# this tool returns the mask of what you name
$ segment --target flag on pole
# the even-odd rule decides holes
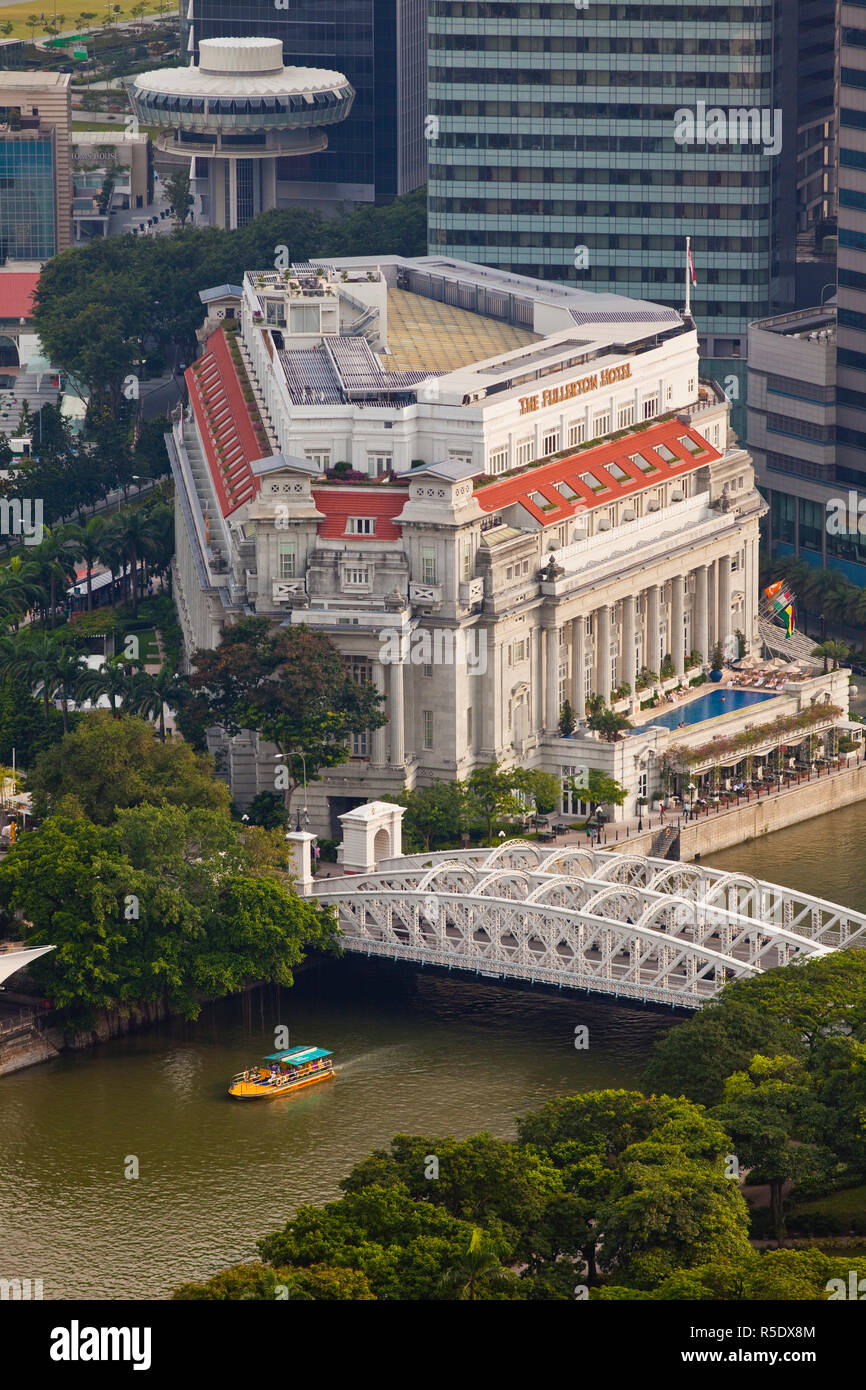
[[[690,245],[690,238],[687,244],[687,256],[689,271],[690,271],[692,284],[696,287],[697,281],[693,258]]]

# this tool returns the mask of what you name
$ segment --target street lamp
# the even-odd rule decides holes
[[[693,818],[694,812],[694,795],[697,789],[696,784],[691,780],[688,785],[688,790],[690,794],[689,815],[689,819]]]

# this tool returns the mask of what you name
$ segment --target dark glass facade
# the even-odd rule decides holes
[[[0,264],[8,258],[19,260],[47,260],[56,253],[57,237],[55,201],[55,145],[53,133],[35,131],[28,132],[0,134]],[[0,120],[5,117],[0,107]]]
[[[837,479],[857,488],[860,497],[866,495],[866,4],[843,0],[838,52],[839,98],[838,129],[838,241],[837,424]]]
[[[302,159],[280,162],[279,179],[360,190],[359,199],[382,202],[422,185],[426,178],[423,126],[426,109],[423,75],[426,37],[424,0],[293,0],[283,8],[271,0],[193,0],[186,30],[191,56],[198,61],[198,44],[204,39],[227,37],[269,37],[282,39],[285,64],[333,69],[345,74],[357,93],[350,115],[340,126],[330,131],[327,150]]]
[[[429,109],[440,125],[430,145],[430,252],[437,252],[681,307],[685,282],[684,237],[690,235],[699,280],[691,302],[706,355],[719,359],[745,358],[747,323],[787,304],[773,222],[782,214],[776,191],[782,165],[767,140],[681,143],[674,139],[675,113],[684,108],[758,108],[774,126],[779,8],[771,0],[646,3],[528,3],[524,0],[431,0],[429,14]]]

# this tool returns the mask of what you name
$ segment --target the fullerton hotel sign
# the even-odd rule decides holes
[[[588,375],[559,387],[548,388],[537,394],[520,398],[520,413],[525,414],[569,399],[631,377],[631,362]]]

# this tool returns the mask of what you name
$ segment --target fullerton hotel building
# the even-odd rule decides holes
[[[765,506],[756,490],[751,460],[729,428],[729,404],[719,387],[699,377],[697,333],[692,319],[669,308],[514,275],[445,258],[334,260],[246,273],[243,284],[203,289],[202,353],[186,374],[190,402],[166,438],[177,489],[175,590],[188,652],[218,646],[223,628],[244,614],[267,615],[276,626],[302,623],[329,634],[359,679],[371,680],[384,696],[385,727],[354,739],[351,760],[308,786],[310,829],[335,836],[338,815],[370,799],[438,779],[460,779],[485,762],[544,769],[563,778],[563,812],[579,812],[569,780],[590,765],[617,777],[629,792],[622,814],[656,789],[670,728],[645,723],[614,743],[602,742],[585,724],[585,702],[594,694],[630,716],[660,687],[662,666],[685,681],[708,668],[713,646],[746,652],[758,641],[758,525]],[[274,749],[250,733],[229,737],[214,729],[210,743],[240,805],[274,786]],[[564,737],[560,717],[568,701],[579,721]]]

